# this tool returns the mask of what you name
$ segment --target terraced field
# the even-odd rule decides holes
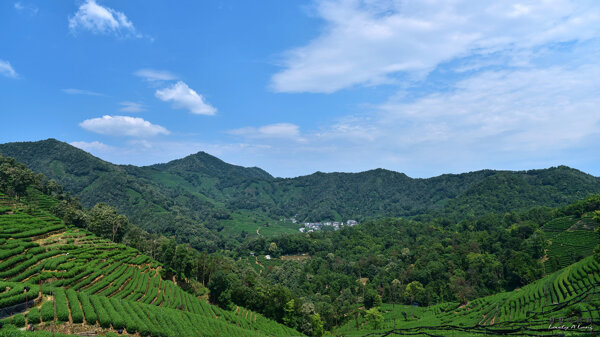
[[[301,334],[255,313],[239,308],[231,312],[213,306],[183,290],[170,280],[165,280],[160,277],[161,265],[147,256],[141,254],[135,249],[100,238],[78,228],[70,228],[46,211],[55,201],[42,195],[23,204],[0,194],[0,321],[3,325],[10,324],[20,327],[32,324],[39,330],[55,330],[67,334],[94,333],[98,334],[119,333],[142,336],[292,336]]]
[[[591,215],[587,215],[580,218],[574,217],[565,217],[557,218],[545,224],[542,228],[548,240],[547,259],[544,264],[546,272],[550,273],[567,266],[577,261],[583,257],[591,255],[595,246],[600,243],[600,234],[594,231],[598,227],[598,223],[592,219]]]
[[[589,334],[600,327],[600,263],[591,256],[518,290],[480,298],[460,307],[457,303],[447,303],[425,308],[413,308],[396,305],[393,312],[391,304],[382,305],[384,321],[381,327],[375,328],[374,323],[361,318],[358,322],[351,321],[333,333],[338,336],[363,336],[367,335],[378,336],[388,335],[392,333],[398,334],[447,336],[454,334],[459,336],[500,335],[519,335],[548,336],[559,330],[560,334],[577,336]],[[415,317],[411,318],[413,310]]]

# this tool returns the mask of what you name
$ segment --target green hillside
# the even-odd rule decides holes
[[[487,296],[515,291],[592,254],[593,248],[599,242],[596,213],[600,208],[600,196],[589,194],[597,190],[597,178],[567,167],[517,172],[489,170],[417,180],[392,171],[376,170],[359,173],[321,173],[290,179],[273,178],[260,169],[233,167],[201,152],[175,162],[147,167],[122,166],[106,163],[64,143],[52,140],[35,143],[1,144],[0,149],[22,147],[27,159],[38,163],[48,157],[64,158],[69,153],[86,164],[63,163],[58,179],[66,177],[80,183],[96,174],[96,180],[79,192],[133,212],[133,225],[109,206],[101,203],[85,210],[55,182],[38,176],[10,158],[0,157],[0,191],[5,191],[8,204],[0,212],[8,217],[18,215],[25,224],[48,218],[47,225],[29,228],[22,234],[8,225],[10,239],[39,244],[29,247],[6,246],[11,255],[0,259],[0,278],[7,282],[42,281],[42,288],[66,288],[96,296],[114,298],[196,314],[193,301],[210,289],[210,302],[221,306],[213,311],[243,307],[310,335],[318,331],[335,331],[361,316],[361,308],[377,307],[380,301],[404,306],[414,301],[429,307],[448,302],[467,303]],[[323,211],[334,219],[358,212],[361,224],[336,231],[297,232],[298,225],[282,218],[308,219]],[[415,281],[424,288],[412,297],[404,293]],[[164,264],[137,260],[141,251]],[[82,248],[88,249],[101,260],[76,255]],[[59,239],[37,238],[42,228]],[[165,300],[165,295],[173,293],[170,287],[175,287],[175,300]],[[38,145],[57,147],[39,153]],[[111,243],[107,238],[130,246]],[[328,219],[324,214],[314,218]],[[390,214],[404,217],[383,217]]]
[[[274,178],[260,168],[246,168],[229,164],[202,152],[172,162],[144,167],[111,164],[63,142],[51,139],[43,141],[0,144],[0,154],[12,157],[61,184],[68,192],[79,197],[84,206],[91,207],[99,202],[106,202],[115,207],[134,223],[151,232],[174,235],[179,242],[187,242],[197,249],[213,251],[239,243],[231,238],[239,235],[260,236],[255,231],[267,224],[263,235],[269,236],[296,230],[299,226],[280,222],[280,218],[296,217],[298,221],[315,221],[356,219],[362,221],[375,217],[398,216],[426,219],[434,217],[445,217],[455,221],[492,212],[503,213],[538,206],[554,207],[566,204],[600,191],[600,179],[564,166],[548,169],[512,172],[487,170],[458,174],[449,174],[426,179],[413,179],[401,173],[380,169],[357,173],[317,173],[295,178]],[[190,232],[204,233],[190,241]]]
[[[262,316],[239,307],[232,311],[223,310],[185,291],[172,281],[162,278],[162,265],[132,248],[96,236],[82,229],[66,226],[62,221],[45,210],[57,201],[40,194],[25,202],[0,194],[0,308],[3,316],[2,325],[12,324],[19,327],[29,324],[35,325],[37,330],[51,330],[68,334],[91,333],[105,334],[113,332],[157,336],[291,336],[299,333]]]
[[[589,334],[600,328],[600,262],[594,255],[514,291],[501,293],[472,300],[465,305],[449,302],[427,307],[416,307],[387,304],[382,306],[379,320],[375,319],[376,315],[361,315],[333,332],[336,336],[384,336],[392,334],[424,336],[441,335],[446,336],[450,335],[463,336],[537,335],[544,336],[553,335],[553,331],[570,336],[579,336]]]

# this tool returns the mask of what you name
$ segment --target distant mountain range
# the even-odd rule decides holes
[[[426,179],[413,179],[402,173],[381,169],[355,173],[317,173],[294,178],[275,178],[260,168],[249,168],[229,164],[203,151],[171,162],[142,167],[112,164],[66,143],[53,139],[43,141],[0,144],[0,154],[12,157],[25,164],[31,169],[59,182],[70,193],[79,197],[84,206],[90,207],[99,202],[106,202],[128,216],[131,221],[149,231],[175,235],[184,241],[187,236],[200,234],[210,240],[222,227],[222,221],[231,219],[234,212],[245,209],[248,221],[256,216],[274,219],[294,216],[301,221],[345,220],[392,216],[413,217],[444,217],[454,220],[490,212],[507,212],[538,206],[553,207],[569,203],[600,191],[600,178],[565,166],[525,171],[506,171],[484,170],[460,174],[448,174]]]

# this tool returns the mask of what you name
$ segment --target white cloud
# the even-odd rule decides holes
[[[583,65],[573,68],[552,67],[547,69],[533,69],[513,71],[489,71],[459,82],[452,92],[432,94],[409,103],[391,101],[381,106],[381,113],[377,122],[377,129],[384,132],[389,139],[399,146],[423,144],[460,151],[477,151],[484,143],[487,153],[514,152],[528,152],[535,153],[571,147],[583,139],[597,133],[600,120],[600,98],[598,94],[597,79],[600,74],[600,67],[596,65]],[[401,126],[403,131],[394,134],[394,129]],[[485,151],[480,156],[485,157]]]
[[[397,81],[397,75],[404,74],[420,79],[442,63],[474,55],[483,56],[498,52],[522,54],[526,50],[548,44],[591,39],[600,36],[600,1],[529,1],[526,6],[514,1],[497,2],[460,0],[448,2],[443,0],[431,1],[354,0],[322,0],[317,3],[316,15],[326,21],[322,34],[304,46],[290,50],[284,56],[283,69],[271,78],[271,87],[278,92],[320,92],[329,93],[357,85],[375,85]]]
[[[485,168],[526,169],[568,164],[580,167],[595,150],[588,145],[600,141],[600,97],[597,79],[600,74],[600,66],[595,64],[569,67],[552,67],[545,69],[499,70],[483,72],[458,82],[452,91],[434,92],[412,101],[392,98],[370,113],[359,116],[347,117],[306,137],[312,146],[319,145],[330,149],[320,162],[327,163],[325,157],[336,163],[349,163],[355,169],[369,163],[371,168],[384,167],[406,172],[414,176],[428,176],[451,172],[462,172]],[[306,152],[293,156],[304,158],[317,153],[307,148]],[[351,158],[360,159],[361,163],[352,162]]]
[[[87,152],[106,152],[113,149],[109,146],[103,143],[96,141],[91,142],[79,141],[74,141],[76,142],[71,142],[70,145],[74,146]]]
[[[141,69],[133,73],[137,76],[142,77],[148,81],[167,81],[176,80],[177,76],[168,71],[151,69]]]
[[[125,112],[138,112],[145,111],[144,105],[140,103],[126,101],[124,102],[120,102],[119,105],[123,106],[118,110]]]
[[[126,37],[142,37],[142,35],[137,33],[133,24],[124,13],[97,4],[95,0],[86,0],[79,8],[73,17],[69,18],[69,30],[74,33],[80,30],[87,30],[95,34],[113,34]]]
[[[18,75],[14,69],[8,61],[6,61],[0,60],[0,75],[11,78],[16,78],[19,76]]]
[[[155,92],[155,96],[159,99],[166,102],[171,101],[174,107],[186,109],[195,114],[214,115],[217,109],[205,102],[204,97],[193,90],[186,83],[179,81],[168,88],[160,89]]]
[[[595,143],[600,143],[600,88],[597,83],[600,73],[600,67],[597,63],[581,64],[576,59],[574,63],[555,66],[483,71],[459,81],[446,91],[434,91],[416,98],[404,96],[393,97],[363,113],[345,117],[302,133],[303,142],[288,143],[277,137],[267,137],[260,132],[260,128],[244,128],[230,131],[232,135],[245,136],[248,143],[264,145],[249,153],[233,148],[223,155],[247,166],[257,165],[276,175],[287,176],[310,173],[316,171],[355,171],[384,167],[419,177],[433,176],[445,173],[457,173],[487,168],[496,169],[527,169],[563,165],[569,165],[599,175],[598,167],[594,160],[600,153]],[[586,54],[599,55],[593,48],[585,50]]]
[[[167,129],[159,125],[152,124],[144,119],[136,117],[122,116],[112,116],[106,115],[102,117],[90,119],[84,121],[79,124],[81,127],[89,131],[105,135],[119,136],[142,137],[140,138],[150,137],[162,134],[166,135],[171,134]]]
[[[69,89],[62,89],[63,92],[67,94],[74,95],[79,95],[98,96],[105,96],[104,94],[96,92],[86,90],[71,88],[67,88]]]
[[[34,5],[25,4],[21,2],[15,2],[14,4],[14,8],[19,12],[26,12],[30,15],[33,16],[38,14],[39,8]]]
[[[299,126],[289,123],[276,123],[262,126],[257,128],[255,127],[247,127],[231,130],[229,132],[230,134],[247,137],[248,138],[265,138],[286,139],[303,140],[300,136]]]

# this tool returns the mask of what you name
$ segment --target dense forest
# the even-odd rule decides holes
[[[282,218],[295,217],[299,222],[355,219],[361,221],[385,217],[401,217],[427,221],[441,217],[453,221],[459,221],[492,212],[499,214],[523,210],[536,206],[556,207],[585,197],[592,193],[600,193],[600,179],[564,166],[546,169],[514,172],[487,170],[458,174],[449,174],[426,179],[413,179],[401,173],[380,169],[357,173],[318,173],[295,178],[275,178],[259,168],[246,168],[229,164],[202,152],[164,164],[141,167],[108,163],[68,144],[52,139],[43,141],[0,144],[0,153],[13,158],[62,185],[66,192],[78,197],[84,207],[90,208],[103,201],[127,216],[132,223],[149,232],[173,236],[178,243],[189,243],[192,247],[202,251],[235,250],[249,233],[251,237],[260,223],[273,223]],[[239,240],[232,240],[231,232],[223,236],[223,229],[232,223],[242,223]]]

